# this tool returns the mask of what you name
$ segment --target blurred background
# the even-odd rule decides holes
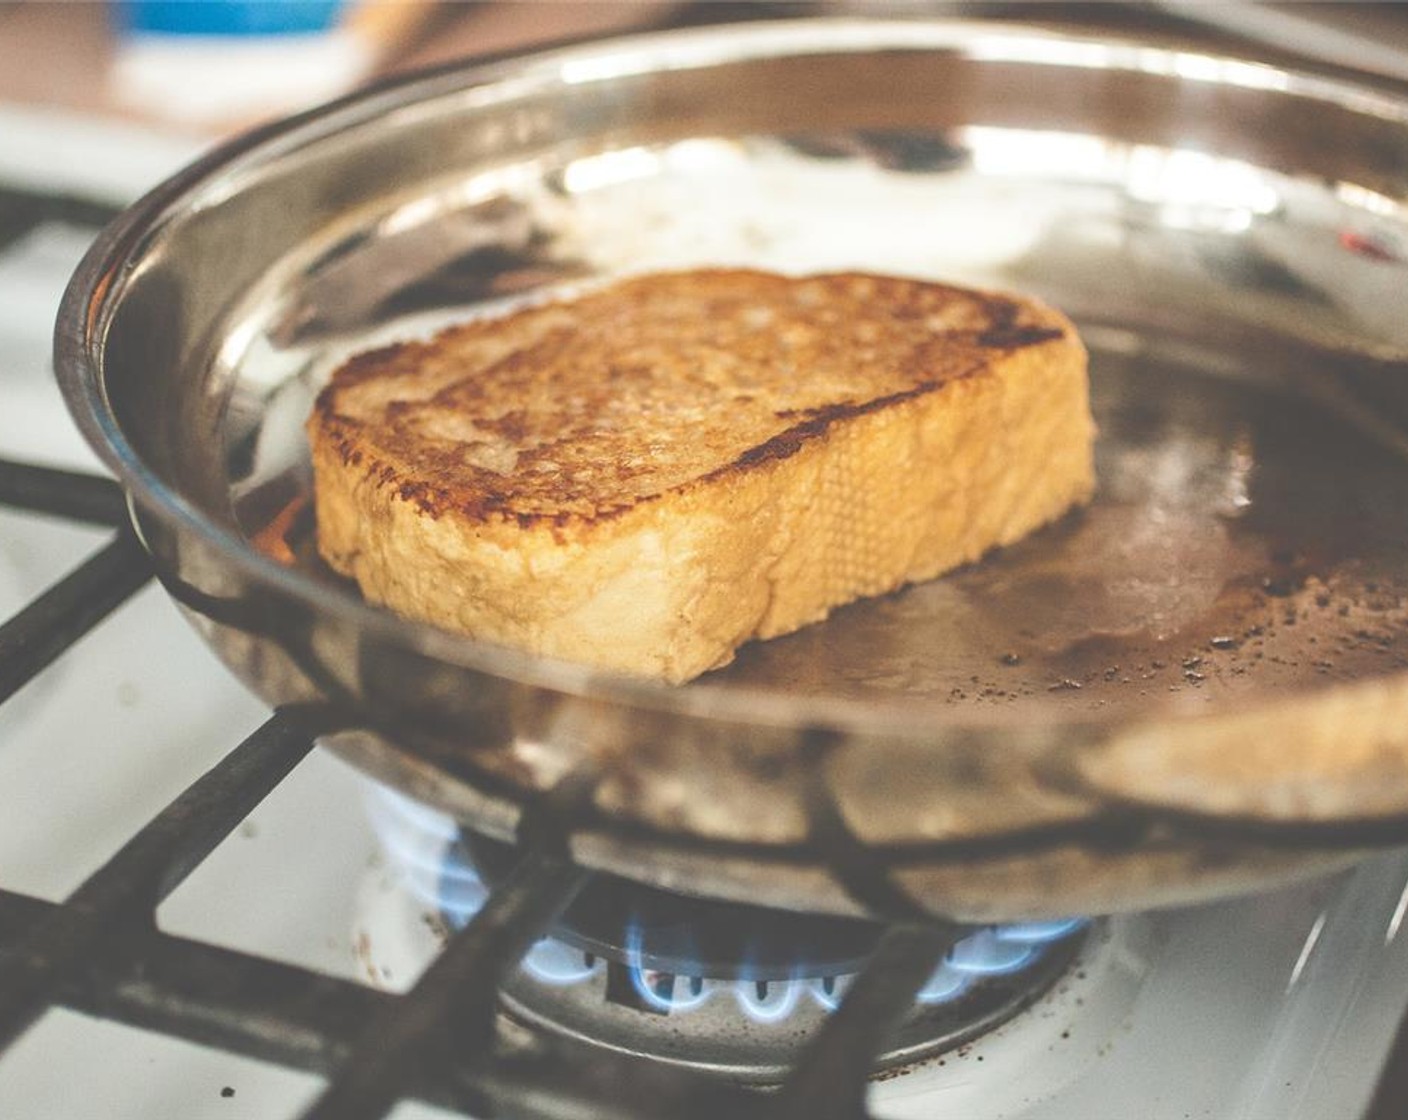
[[[870,2],[863,0],[734,3],[673,0],[504,0],[493,2],[429,0],[70,0],[0,0],[0,104],[38,106],[149,123],[156,127],[203,136],[223,135],[262,118],[304,108],[385,74],[466,56],[660,25],[790,14],[892,11],[928,12],[1099,25],[1157,24],[1186,37],[1251,41],[1263,49],[1314,56],[1330,63],[1408,80],[1408,10],[1400,3],[1269,4],[1200,0],[1129,4]]]
[[[602,34],[660,22],[674,6],[662,0],[599,2],[446,3],[433,0],[88,0],[28,2],[0,2],[0,101],[142,120],[185,131],[215,133],[311,105],[387,73],[473,54],[488,53],[555,39]]]

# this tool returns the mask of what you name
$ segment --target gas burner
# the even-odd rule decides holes
[[[877,942],[880,928],[865,921],[799,914],[690,898],[598,875],[503,987],[504,1008],[519,1022],[617,1051],[719,1074],[735,1081],[762,1084],[777,1082],[840,999]],[[879,1060],[882,1071],[906,1066],[962,1045],[1002,1024],[1044,994],[1072,965],[1086,939],[1087,920],[1069,919],[977,928],[954,946],[917,996],[916,1004]],[[419,941],[460,927],[470,920],[514,857],[510,848],[463,833],[452,820],[379,786],[373,793],[373,817],[392,866],[377,893],[384,898],[400,892],[421,914],[399,924]],[[424,961],[389,961],[386,921],[377,934],[364,929],[364,962],[377,983],[407,979]]]
[[[800,975],[814,978],[843,976],[856,972],[873,951],[881,930],[871,922],[766,909],[652,890],[612,876],[595,876],[554,927],[554,938],[584,956],[605,961],[620,975],[633,968],[660,978],[678,976],[758,983],[790,981]],[[441,900],[455,900],[458,883],[480,879],[490,887],[497,886],[516,859],[512,848],[463,831],[445,854]],[[666,999],[644,993],[642,1010],[670,1011]],[[446,919],[461,925],[464,908],[450,901]]]

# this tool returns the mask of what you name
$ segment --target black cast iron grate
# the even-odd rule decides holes
[[[942,956],[966,931],[954,925],[894,925],[883,935],[874,954],[778,1091],[765,1093],[592,1048],[569,1039],[500,1032],[498,1008],[501,983],[570,902],[589,874],[570,860],[563,828],[579,791],[573,778],[523,816],[517,864],[411,991],[399,996],[243,952],[167,934],[156,923],[156,908],[307,755],[320,731],[340,725],[331,711],[281,709],[158,814],[61,904],[0,888],[0,1052],[20,1037],[46,1010],[57,1006],[327,1077],[327,1086],[303,1120],[373,1120],[411,1096],[477,1116],[537,1120],[715,1120],[858,1120],[867,1116],[866,1089],[873,1060]],[[0,626],[0,703],[5,701],[148,582],[154,573],[127,523],[124,496],[109,479],[0,460],[0,505],[112,529],[109,542]],[[47,220],[97,226],[110,212],[85,202],[0,189],[0,246]],[[1369,1120],[1401,1115],[1398,1072],[1408,1066],[1408,1029],[1403,1029]]]
[[[483,1117],[861,1117],[871,1058],[959,931],[898,926],[887,933],[867,968],[780,1093],[763,1095],[676,1070],[657,1069],[558,1039],[507,1040],[497,1030],[499,985],[574,895],[588,874],[571,862],[553,824],[563,808],[550,797],[525,821],[520,861],[473,921],[455,936],[410,994],[392,995],[269,960],[167,934],[156,927],[155,908],[308,753],[329,712],[283,708],[156,816],[60,905],[0,888],[0,1046],[14,1042],[44,1011],[57,1005],[325,1075],[329,1087],[304,1116],[348,1120],[383,1116],[404,1096],[418,1097]],[[0,504],[112,527],[112,540],[0,628],[0,695],[6,698],[81,638],[152,577],[144,554],[125,525],[122,496],[113,482],[0,460]]]

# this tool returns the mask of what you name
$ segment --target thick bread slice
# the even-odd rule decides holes
[[[709,270],[639,276],[578,297],[448,329],[428,342],[395,346],[355,357],[335,373],[310,418],[320,551],[333,568],[355,578],[368,598],[408,616],[543,655],[679,682],[729,661],[744,641],[781,635],[822,618],[835,606],[937,575],[1046,524],[1093,492],[1092,441],[1084,351],[1067,319],[1033,300],[862,273],[792,278],[752,271]]]

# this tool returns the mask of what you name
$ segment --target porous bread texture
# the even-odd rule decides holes
[[[320,553],[334,569],[355,579],[366,597],[403,615],[539,655],[677,683],[729,662],[743,642],[785,634],[823,618],[836,606],[938,575],[1030,533],[1091,496],[1094,482],[1085,354],[1069,321],[1035,300],[854,272],[794,279],[741,269],[638,276],[582,296],[448,329],[431,340],[362,354],[335,372],[309,420]]]

